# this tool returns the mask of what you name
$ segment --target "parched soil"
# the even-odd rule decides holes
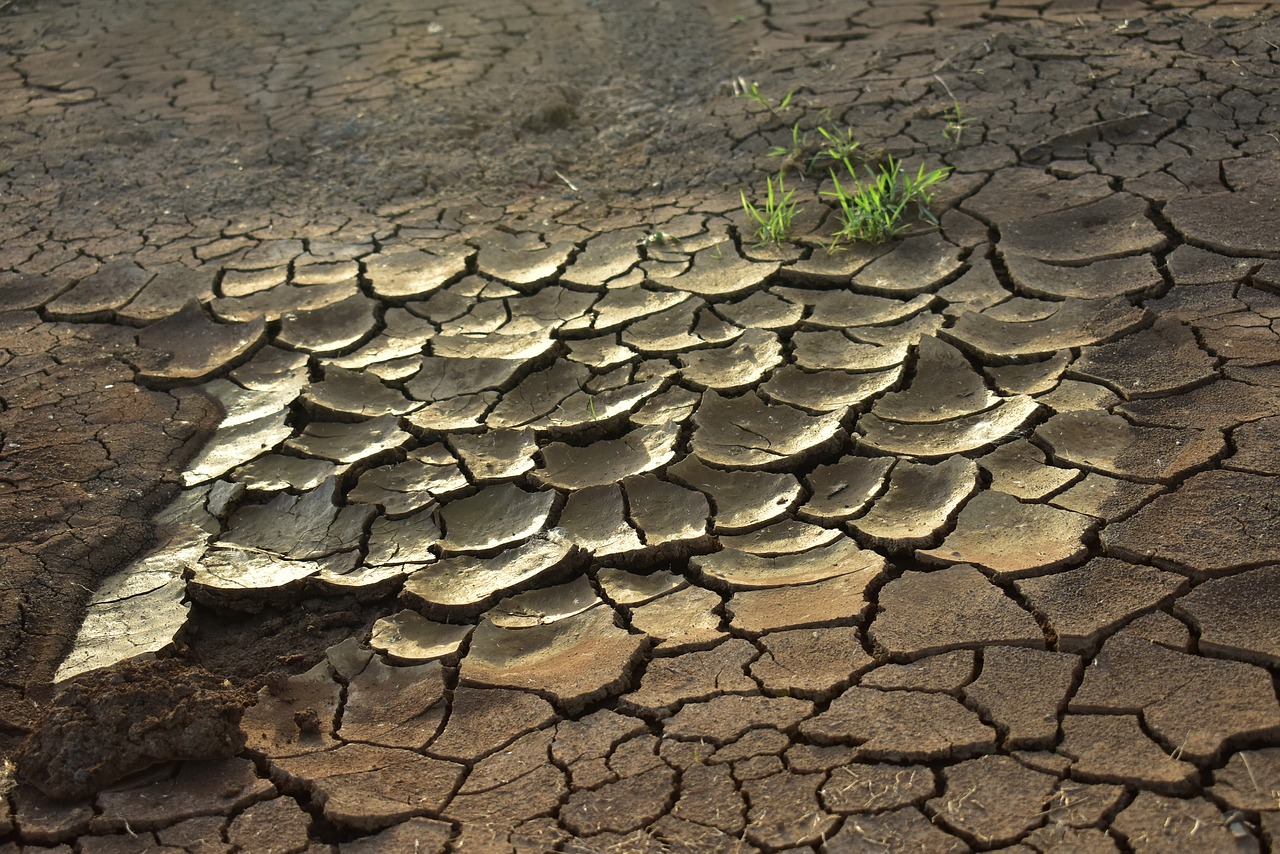
[[[0,9],[0,851],[475,851],[1272,850],[1280,824],[1280,455],[1278,10],[1266,3],[1064,0],[922,3],[283,2],[258,9],[121,0],[84,4],[29,0]],[[832,246],[838,226],[819,127],[856,137],[858,168],[949,169],[926,218],[884,244]],[[766,176],[783,169],[802,209],[784,243],[760,244],[739,195],[762,203]]]

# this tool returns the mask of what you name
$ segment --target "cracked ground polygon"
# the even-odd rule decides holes
[[[239,720],[247,745],[238,758],[165,764],[213,748],[185,743],[181,704],[138,725],[158,763],[130,787],[59,805],[29,784],[0,779],[0,842],[108,851],[140,846],[366,850],[857,850],[861,847],[1175,850],[1196,843],[1259,847],[1277,833],[1270,752],[1280,733],[1272,674],[1278,321],[1272,212],[1275,11],[1260,4],[965,4],[600,8],[377,1],[358,10],[302,2],[224,12],[117,0],[92,8],[0,7],[0,184],[0,459],[5,673],[0,690],[0,749],[7,758],[60,687],[121,675],[139,655],[194,664],[256,699]],[[895,240],[828,251],[836,225],[816,148],[771,160],[770,148],[814,144],[817,124],[855,128],[867,157],[954,167],[927,220]],[[738,194],[780,167],[801,198],[796,241],[757,246]],[[111,681],[92,689],[104,711],[128,692]],[[731,96],[754,83],[787,108]]]

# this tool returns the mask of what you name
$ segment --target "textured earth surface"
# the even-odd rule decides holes
[[[284,2],[260,9],[181,2],[12,0],[0,11],[0,852],[449,852],[1272,851],[1280,834],[1280,187],[1280,10],[1267,3],[1111,0],[939,2]],[[738,193],[760,198],[773,147],[816,138],[816,126],[850,128],[867,150],[953,171],[934,201],[940,220],[882,245],[827,250],[835,227],[812,145],[785,164],[803,205],[792,242],[758,246]],[[740,97],[751,82],[776,100],[795,92],[785,109]]]

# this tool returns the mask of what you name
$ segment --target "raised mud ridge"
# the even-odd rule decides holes
[[[486,3],[428,9],[391,0],[340,12],[294,4],[209,22],[207,10],[126,2],[0,9],[0,132],[11,150],[0,208],[0,563],[0,738],[0,851],[144,852],[1272,851],[1280,822],[1280,304],[1278,11],[1262,3],[699,4],[689,9]],[[756,246],[736,190],[757,181],[790,124],[728,94],[735,76],[802,98],[905,160],[954,167],[935,204],[941,222],[886,244],[826,251],[834,225],[815,194],[788,244]]]

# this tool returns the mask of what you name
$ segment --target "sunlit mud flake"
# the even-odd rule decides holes
[[[732,341],[745,331],[722,320],[709,311],[704,300],[695,298],[631,323],[620,333],[622,343],[646,354],[661,356],[695,348]]]
[[[1032,615],[1022,609],[976,569],[965,565],[925,573],[909,571],[886,585],[879,597],[880,610],[868,631],[872,641],[890,654],[914,657],[964,647],[1004,644],[1045,648],[1044,635]]]
[[[282,492],[288,490],[306,491],[313,489],[326,479],[340,473],[339,466],[327,460],[302,458],[280,454],[266,454],[236,469],[229,477],[251,491],[262,492]]]
[[[387,665],[378,656],[373,656],[359,673],[349,678],[338,737],[347,742],[364,742],[383,746],[420,750],[437,734],[446,715],[445,682],[441,663],[434,662],[410,666]]]
[[[996,275],[990,263],[977,257],[971,254],[970,268],[950,284],[938,289],[937,296],[946,302],[946,306],[941,310],[944,315],[956,317],[967,313],[980,312],[1007,300],[1014,295],[1005,288]]]
[[[567,358],[571,361],[578,362],[599,370],[617,367],[632,361],[637,358],[636,352],[619,344],[612,334],[593,338],[567,341],[568,354]]]
[[[529,375],[513,389],[504,393],[500,401],[489,414],[485,422],[492,428],[514,428],[527,426],[552,414],[568,398],[583,387],[591,377],[589,369],[583,365],[561,359],[548,368]]]
[[[799,509],[802,517],[826,523],[847,519],[861,512],[882,489],[895,461],[889,458],[845,457],[833,464],[818,466],[804,480],[810,492],[810,499]]]
[[[375,377],[367,373],[330,366],[325,371],[323,380],[308,387],[302,394],[303,402],[319,412],[363,418],[403,414],[412,409],[420,407],[420,403],[408,401],[401,393],[385,385]]]
[[[1226,450],[1225,440],[1219,431],[1212,431],[1135,426],[1122,417],[1104,412],[1061,412],[1036,429],[1036,436],[1048,445],[1054,460],[1128,479],[1146,482],[1166,482],[1204,464]]]
[[[246,296],[273,288],[289,280],[288,267],[268,267],[256,270],[225,270],[217,289],[223,296],[233,298]]]
[[[834,370],[804,371],[792,365],[785,365],[774,372],[771,378],[759,387],[760,392],[772,400],[819,412],[843,411],[849,407],[862,404],[896,384],[902,372],[901,366],[868,373],[849,373]]]
[[[921,314],[897,324],[882,326],[872,326],[850,327],[844,333],[854,340],[863,343],[889,348],[910,347],[918,345],[923,338],[935,336],[946,321],[940,314],[930,313]]]
[[[663,285],[707,297],[729,297],[751,291],[777,272],[779,265],[775,262],[754,262],[741,257],[731,243],[724,243],[712,248],[701,249],[693,254],[691,268],[680,276],[663,280]]]
[[[945,330],[945,337],[982,352],[1007,357],[1039,355],[1046,356],[1067,348],[1091,345],[1110,340],[1141,325],[1147,316],[1147,310],[1132,306],[1122,298],[1098,300],[1069,299],[1051,303],[1016,299],[979,313],[967,313],[959,317],[953,326]],[[1013,311],[1020,307],[1028,308],[1024,320]]]
[[[874,371],[897,367],[902,364],[909,351],[909,345],[905,343],[885,346],[852,341],[840,331],[822,331],[818,332],[796,332],[792,337],[795,366],[809,371],[830,370],[853,371]]]
[[[784,520],[749,533],[724,536],[720,538],[723,547],[762,556],[774,556],[800,553],[831,544],[842,536],[838,529],[820,527],[809,523],[795,520]]]
[[[337,494],[337,479],[329,479],[319,487],[300,496],[286,494],[277,496],[265,505],[251,505],[242,507],[232,515],[220,544],[268,553],[295,560],[309,560],[359,548],[366,528],[373,515],[373,508],[359,505],[339,507],[334,504]]]
[[[437,525],[435,507],[423,509],[403,518],[395,519],[380,517],[374,520],[370,527],[365,558],[366,563],[373,566],[413,563],[420,564],[435,561],[435,555],[431,549],[439,542],[440,531]]]
[[[1094,782],[1112,782],[1132,785],[1135,781],[1144,786],[1172,792],[1189,792],[1198,778],[1198,772],[1194,765],[1171,756],[1163,750],[1144,733],[1136,716],[1119,714],[1091,715],[1067,714],[1062,719],[1063,739],[1058,752],[1072,759],[1072,776],[1078,780]]]
[[[1268,671],[1249,664],[1190,655],[1138,638],[1115,637],[1105,643],[1068,707],[1072,712],[1141,714],[1146,726],[1167,751],[1177,751],[1180,758],[1199,764],[1214,763],[1227,743],[1247,739],[1273,739],[1280,734],[1280,710]]]
[[[756,692],[760,688],[745,675],[745,666],[759,654],[752,645],[741,639],[733,639],[708,649],[679,656],[653,660],[647,666],[638,688],[626,695],[621,702],[624,707],[646,717],[664,718],[685,702],[692,700],[705,700],[723,692]]]
[[[1058,781],[1056,776],[1028,768],[1011,757],[988,755],[944,769],[944,791],[926,805],[937,816],[940,824],[968,838],[973,838],[983,845],[1011,845],[1029,830],[1043,823],[1043,815]]]
[[[1122,401],[1115,393],[1103,386],[1094,383],[1064,378],[1052,391],[1037,396],[1037,400],[1055,412],[1070,412],[1110,410]]]
[[[537,449],[534,431],[525,429],[511,430],[498,429],[478,434],[454,434],[448,437],[449,445],[461,460],[472,480],[478,483],[514,479],[534,468],[533,456]]]
[[[716,507],[714,524],[717,531],[731,533],[757,527],[782,517],[795,505],[801,494],[801,485],[794,475],[783,473],[743,471],[724,471],[706,466],[693,457],[688,457],[669,468],[667,474],[692,489],[702,492]]]
[[[1082,266],[1057,266],[1046,264],[1030,256],[1006,252],[1003,256],[1011,278],[1021,292],[1028,296],[1053,299],[1060,298],[1098,299],[1132,295],[1151,291],[1164,285],[1152,255],[1141,255],[1100,261]]]
[[[545,625],[522,629],[507,629],[483,620],[473,634],[469,651],[462,661],[459,677],[463,685],[486,685],[538,691],[552,696],[560,707],[570,714],[577,713],[590,703],[621,691],[625,687],[647,644],[643,636],[630,634],[617,626],[615,612],[608,606],[598,605],[576,615]]]
[[[331,731],[340,705],[342,687],[335,679],[336,671],[326,658],[305,672],[276,682],[258,691],[256,704],[247,709],[241,723],[251,755],[266,757],[296,756],[326,750],[338,744]]]
[[[1083,652],[1091,651],[1098,642],[1138,614],[1166,604],[1190,585],[1182,576],[1108,558],[1096,558],[1079,568],[1042,577],[1020,580],[1015,584],[1028,604],[1056,632],[1060,649]]]
[[[701,399],[700,395],[683,388],[676,386],[650,397],[639,409],[630,414],[629,419],[634,424],[652,426],[683,423],[691,416]]]
[[[309,259],[300,259],[295,264],[295,269],[289,280],[298,285],[317,285],[328,284],[357,278],[359,274],[359,263],[353,260],[317,260],[313,258]],[[303,263],[304,260],[313,261],[313,263]]]
[[[325,753],[271,761],[272,772],[293,786],[304,788],[316,804],[321,804],[324,818],[340,827],[367,832],[388,827],[414,817],[443,809],[467,770],[461,765],[420,755],[412,751],[355,743]]]
[[[199,304],[192,300],[175,313],[138,331],[138,343],[146,352],[140,354],[137,365],[139,379],[167,381],[198,380],[206,378],[242,356],[263,340],[266,327],[261,319],[246,323],[221,324],[211,321]]]
[[[484,614],[483,618],[502,628],[527,628],[543,625],[574,616],[602,603],[586,575],[582,575],[565,584],[531,590],[502,599]]]
[[[288,411],[282,409],[251,421],[235,424],[220,426],[188,465],[182,476],[183,485],[189,487],[214,479],[278,446],[293,434],[293,428],[287,425]]]
[[[873,543],[895,549],[911,548],[928,544],[946,527],[957,507],[974,493],[978,486],[978,467],[973,461],[957,456],[934,465],[899,461],[889,475],[888,489],[877,499],[866,514],[849,524]]]
[[[654,291],[639,287],[612,289],[594,305],[591,313],[594,317],[591,328],[599,332],[612,331],[633,321],[671,309],[685,302],[692,302],[696,299],[684,293]]]
[[[629,476],[646,473],[664,465],[674,459],[679,431],[676,425],[641,427],[616,440],[600,440],[581,448],[558,443],[549,444],[542,448],[544,466],[533,472],[533,478],[540,483],[566,490],[572,490],[614,484]]]
[[[1082,664],[1076,656],[1045,650],[1006,646],[989,646],[984,648],[981,676],[963,688],[964,698],[970,707],[978,709],[985,719],[997,725],[1004,734],[1004,745],[1011,749],[1049,749],[1057,742],[1059,718],[1080,675]]]
[[[560,282],[602,289],[608,281],[629,271],[640,261],[640,251],[637,243],[645,236],[638,230],[607,231],[589,238],[584,249],[576,255],[560,277]]]
[[[468,260],[475,254],[473,248],[462,246],[440,251],[413,251],[375,254],[364,259],[366,274],[375,295],[382,298],[400,299],[423,296],[466,272]]]
[[[727,347],[695,350],[677,356],[683,379],[697,387],[725,390],[739,389],[756,384],[781,362],[782,348],[777,336],[770,332],[752,329],[747,331]]]
[[[442,614],[472,616],[480,613],[500,596],[521,589],[540,577],[551,574],[578,561],[580,555],[565,538],[554,532],[488,558],[461,556],[445,558],[411,575],[405,586],[404,599],[411,604],[421,605],[428,615],[438,612]]]
[[[552,491],[527,492],[510,483],[486,487],[472,496],[450,502],[441,511],[445,533],[441,546],[447,552],[487,551],[528,538],[545,527],[557,494]]]
[[[725,607],[732,629],[753,635],[807,626],[825,625],[864,619],[871,608],[864,592],[868,584],[880,577],[879,573],[863,572],[847,574],[808,583],[787,584],[779,587],[739,590],[730,597]]]
[[[469,625],[457,625],[430,621],[414,610],[405,609],[395,614],[381,618],[374,623],[369,644],[375,649],[384,652],[390,662],[406,664],[420,663],[455,656],[474,627]]]
[[[450,431],[473,430],[483,426],[485,417],[500,397],[497,391],[486,391],[473,394],[465,394],[431,403],[407,415],[406,420],[412,425],[425,431],[446,433]]]
[[[842,411],[815,416],[784,404],[768,404],[752,393],[739,398],[727,398],[713,392],[706,392],[693,420],[696,427],[691,440],[692,453],[709,464],[735,468],[760,469],[794,462],[795,458],[844,436],[841,426]]]
[[[1043,451],[1024,440],[1015,440],[1002,445],[978,460],[978,464],[991,476],[991,488],[1023,500],[1037,501],[1057,491],[1082,475],[1080,471],[1048,465]]]
[[[281,316],[280,329],[276,337],[277,343],[309,352],[326,353],[344,349],[357,343],[374,332],[377,322],[375,313],[378,303],[360,294],[325,307],[306,311],[289,312]]]
[[[1166,246],[1167,239],[1148,218],[1148,202],[1128,193],[1116,193],[1108,197],[1089,204],[1049,213],[1001,226],[1000,251],[1005,254],[1030,256],[1045,262],[1073,263],[1090,262],[1156,251]]]
[[[307,384],[307,365],[310,358],[305,354],[268,345],[259,350],[249,361],[231,371],[228,378],[248,389],[269,391],[284,386],[299,389]]]
[[[622,483],[626,496],[629,517],[642,534],[645,544],[651,548],[699,543],[706,538],[710,507],[706,495],[662,480],[647,474],[626,478]]]
[[[664,595],[689,586],[688,581],[683,577],[662,569],[646,575],[638,574],[615,568],[604,567],[598,572],[597,578],[602,588],[611,601],[624,606],[638,605]]]
[[[856,744],[855,755],[862,760],[904,762],[916,762],[964,758],[994,751],[996,733],[973,712],[948,695],[905,691],[881,691],[853,686],[832,701],[828,710],[800,724],[800,733],[820,744]]]
[[[1280,399],[1273,388],[1225,379],[1219,379],[1186,392],[1153,399],[1126,402],[1117,407],[1115,411],[1138,425],[1177,428],[1193,428],[1222,430],[1235,428],[1232,434],[1237,453],[1229,460],[1236,460],[1244,456],[1252,432],[1268,429],[1274,430],[1275,419],[1270,417],[1280,411]],[[1234,462],[1226,461],[1227,466],[1235,466]]]
[[[1001,400],[985,386],[982,377],[956,348],[936,338],[927,337],[920,339],[913,378],[903,391],[889,393],[877,400],[871,411],[879,418],[891,421],[929,423],[954,419],[991,409]]]
[[[728,637],[719,612],[723,604],[722,596],[712,591],[695,585],[689,585],[630,608],[630,624],[633,629],[645,633],[656,642],[652,653],[656,656],[673,656],[692,650],[700,650],[713,646]]]
[[[94,593],[88,604],[74,643],[54,675],[54,683],[60,683],[77,675],[135,657],[158,652],[173,643],[176,635],[186,623],[189,605],[185,603],[184,570],[204,552],[204,537],[199,529],[191,529],[105,579]]]
[[[854,289],[890,295],[914,296],[934,289],[949,277],[959,272],[964,267],[960,260],[961,250],[937,233],[903,239],[887,254],[877,259],[854,276],[852,282]]]
[[[257,293],[238,298],[220,297],[210,302],[209,309],[216,318],[226,321],[240,321],[244,322],[260,319],[270,322],[278,320],[285,314],[317,310],[360,296],[358,281],[351,280],[328,285],[316,285],[301,287],[288,284],[279,285]]]
[[[44,309],[50,320],[89,322],[110,320],[113,309],[122,307],[134,297],[155,274],[147,271],[130,261],[114,261],[105,265],[96,272],[82,279],[69,289],[46,304]]]
[[[605,377],[591,377],[582,388],[573,392],[548,414],[531,422],[528,426],[557,435],[570,434],[582,430],[591,430],[600,421],[607,421],[631,412],[666,386],[676,370],[667,360],[655,359],[617,369]]]
[[[1227,578],[1208,580],[1178,601],[1176,607],[1179,612],[1188,616],[1199,632],[1199,649],[1206,654],[1252,661],[1259,664],[1273,666],[1280,661],[1280,567],[1264,567]]]
[[[156,274],[126,306],[116,309],[115,313],[118,320],[130,324],[143,324],[161,320],[172,315],[193,300],[203,304],[214,298],[214,284],[217,273],[216,268],[210,267],[192,269],[177,264],[156,270]],[[23,307],[6,302],[15,310]]]
[[[627,521],[625,504],[620,486],[611,483],[577,490],[570,495],[560,515],[557,527],[565,532],[566,537],[588,552],[603,560],[613,556],[637,552],[645,548],[634,529]]]
[[[984,368],[983,371],[999,391],[1007,395],[1017,395],[1021,394],[1036,395],[1051,391],[1057,386],[1062,375],[1072,360],[1072,351],[1063,350],[1046,359],[1036,362]]]
[[[1020,396],[1006,399],[991,410],[936,423],[918,424],[885,421],[872,414],[863,415],[858,422],[859,442],[882,452],[927,458],[934,458],[972,451],[995,444],[1020,428],[1040,410],[1040,405],[1032,398]]]
[[[224,379],[216,379],[202,385],[200,390],[216,401],[223,413],[222,426],[243,423],[280,410],[293,402],[306,383],[305,375],[301,373],[282,378],[275,384],[262,389],[246,388]]]
[[[1084,539],[1096,526],[1096,521],[1090,517],[1040,504],[1023,503],[1003,492],[987,491],[975,496],[961,511],[952,533],[937,548],[917,551],[918,558],[947,563],[975,564],[990,569],[1000,577],[1017,577],[1045,569],[1067,565],[1088,552]]]
[[[415,399],[429,402],[445,400],[501,387],[512,379],[526,362],[521,360],[473,358],[469,359],[452,359],[436,357],[423,358],[421,370],[405,384],[406,391]]]
[[[412,436],[400,429],[398,418],[389,415],[357,423],[313,421],[306,426],[301,434],[287,441],[285,447],[302,454],[341,463],[349,463],[375,456],[391,450],[403,447],[412,440]]]
[[[799,322],[804,312],[804,305],[784,299],[771,292],[758,291],[737,302],[715,304],[714,310],[723,318],[737,326],[748,329],[766,329],[775,330],[788,328]]]
[[[731,549],[692,558],[690,563],[709,583],[729,589],[755,589],[800,584],[853,574],[862,579],[863,586],[878,576],[886,566],[884,558],[874,552],[861,549],[853,540],[843,536],[836,541],[804,552],[775,556],[765,556]]]
[[[402,516],[433,503],[435,498],[445,496],[466,488],[469,484],[455,460],[444,446],[436,444],[411,451],[404,462],[372,469],[361,475],[357,484],[347,495],[349,501],[382,506],[388,516]]]
[[[1254,255],[1275,256],[1280,253],[1280,240],[1269,226],[1276,218],[1277,200],[1260,186],[1257,190],[1201,195],[1171,200],[1164,212],[1175,228],[1194,245],[1202,246],[1231,256]]]
[[[428,341],[437,333],[431,325],[402,308],[389,308],[384,313],[382,330],[365,344],[351,353],[327,360],[324,364],[350,369],[370,368],[370,372],[382,379],[401,379],[411,375],[413,371],[400,366],[404,364],[412,364],[416,367]]]
[[[566,264],[575,248],[574,244],[568,241],[559,241],[549,244],[545,242],[537,235],[529,233],[517,235],[499,231],[487,233],[481,242],[476,262],[477,269],[482,273],[515,285],[530,285],[551,277]]]
[[[932,295],[923,295],[907,300],[863,294],[846,289],[821,290],[774,286],[769,292],[792,302],[802,304],[810,309],[802,326],[841,330],[853,327],[897,323],[928,309],[937,298]]]
[[[438,357],[456,359],[484,359],[525,360],[535,358],[548,352],[556,344],[546,331],[538,333],[517,335],[496,333],[479,335],[458,335],[444,334],[433,337],[430,342],[432,354]]]

